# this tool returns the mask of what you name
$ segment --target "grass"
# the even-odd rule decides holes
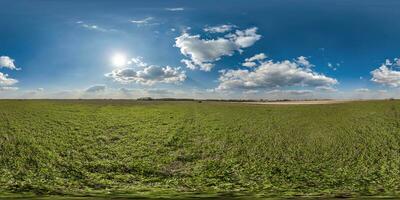
[[[370,195],[391,196],[400,196],[400,101],[370,101],[325,105],[251,105],[235,103],[191,102],[141,102],[117,100],[61,100],[1,100],[0,105],[0,193],[7,194],[99,195],[128,194],[147,196],[175,196],[185,194],[209,194],[216,196],[220,194],[248,194],[266,196],[366,196]]]

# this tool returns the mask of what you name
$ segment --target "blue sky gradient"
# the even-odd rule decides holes
[[[142,96],[204,98],[286,98],[297,99],[320,98],[379,98],[400,97],[400,63],[399,59],[400,25],[397,21],[400,17],[400,1],[394,0],[373,1],[369,0],[306,1],[286,0],[213,1],[181,1],[79,0],[58,1],[42,0],[0,0],[0,80],[0,97],[5,98],[136,98]],[[241,66],[246,59],[263,52],[268,58],[256,61],[256,66],[251,67]],[[253,28],[257,30],[246,38],[254,41],[240,45],[240,33]],[[203,56],[203,61],[193,70],[181,60],[196,61],[196,56]],[[207,49],[196,49],[206,42],[219,39],[227,46],[216,44]],[[215,33],[204,29],[223,26],[230,27],[229,31]],[[285,59],[295,72],[291,74],[281,72]],[[117,55],[124,57],[122,66],[116,66],[115,59]],[[206,70],[200,66],[206,63],[214,65]],[[309,64],[298,62],[302,55]],[[183,38],[183,44],[178,44],[178,37]],[[210,56],[218,50],[222,55]],[[230,69],[235,75],[228,77]],[[248,72],[238,74],[241,69]],[[199,41],[193,39],[198,34]],[[129,62],[132,57],[136,62]],[[321,79],[317,75],[326,77]]]

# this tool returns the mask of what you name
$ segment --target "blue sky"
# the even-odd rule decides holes
[[[291,98],[296,99],[319,98],[379,98],[400,97],[400,53],[399,49],[400,37],[399,11],[400,1],[393,0],[373,1],[369,0],[357,1],[349,0],[327,1],[266,0],[234,1],[150,1],[70,0],[66,1],[34,0],[0,0],[0,97],[5,98],[135,98],[143,96],[165,97],[226,98]]]

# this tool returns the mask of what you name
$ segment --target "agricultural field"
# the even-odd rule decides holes
[[[284,196],[327,196],[331,197],[364,196],[400,196],[400,101],[365,101],[318,105],[265,105],[219,102],[171,102],[112,100],[0,100],[0,195],[24,194],[31,195],[106,195],[161,196],[192,195],[246,194],[265,197]]]

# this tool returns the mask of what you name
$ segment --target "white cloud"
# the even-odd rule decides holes
[[[18,83],[18,80],[11,78],[8,77],[8,74],[5,74],[0,72],[0,87],[6,86],[10,86],[15,84]]]
[[[189,35],[188,33],[184,33],[184,34],[176,38],[175,46],[179,48],[182,54],[186,56],[191,58],[193,64],[199,67],[201,70],[208,71],[212,68],[213,64],[211,62],[217,61],[223,56],[229,56],[233,55],[234,51],[239,50],[235,43],[228,39],[224,38],[220,38],[209,40],[204,40],[200,38],[200,35]]]
[[[235,30],[237,31],[233,34],[231,34],[227,35],[227,37],[232,39],[237,46],[241,48],[246,48],[251,46],[257,41],[260,39],[261,39],[261,35],[259,35],[256,33],[258,29],[257,27],[252,27],[254,28],[251,28],[243,30]]]
[[[175,8],[165,8],[165,10],[170,11],[182,11],[186,10],[182,7],[177,7]]]
[[[246,62],[242,63],[242,66],[249,67],[253,67],[257,66],[257,63],[255,62]]]
[[[340,66],[340,63],[336,63],[335,65],[329,62],[328,62],[327,66],[334,71],[335,71],[338,69],[336,68]]]
[[[254,56],[247,59],[244,61],[251,61],[249,62],[256,61],[261,61],[267,58],[267,57],[264,53],[260,53],[255,55]]]
[[[371,80],[374,82],[382,84],[387,86],[394,87],[400,87],[400,71],[388,68],[387,66],[383,64],[380,68],[376,69],[371,72],[372,78]]]
[[[118,30],[112,29],[107,29],[94,24],[89,24],[82,21],[77,21],[76,23],[80,26],[86,29],[95,31],[106,32],[113,32]]]
[[[385,65],[389,66],[394,64],[392,62],[390,59],[386,59],[385,61]]]
[[[358,88],[360,89],[355,89],[356,92],[365,93],[363,92],[367,92],[371,91],[367,88]]]
[[[198,67],[190,60],[186,59],[182,59],[181,62],[185,64],[187,68],[192,69],[190,70],[194,70]],[[213,66],[212,64],[203,64],[202,67],[203,70],[206,71],[210,71]]]
[[[138,25],[142,25],[149,24],[149,22],[150,22],[155,18],[151,17],[146,17],[146,18],[139,20],[131,20],[130,22]]]
[[[0,56],[0,68],[5,67],[3,68],[8,68],[14,70],[19,70],[18,67],[17,69],[14,63],[14,59],[11,58],[7,56]]]
[[[0,91],[15,91],[19,89],[18,87],[0,87]]]
[[[175,43],[175,47],[180,48],[181,53],[187,57],[190,58],[191,62],[188,62],[186,58],[182,62],[186,63],[188,68],[193,69],[199,68],[201,70],[206,71],[210,71],[214,65],[213,62],[220,60],[222,56],[231,56],[237,51],[242,51],[242,49],[251,46],[255,41],[259,40],[262,36],[256,34],[257,28],[251,28],[243,31],[236,31],[236,33],[227,35],[224,37],[219,37],[215,39],[203,39],[198,35],[191,35],[187,33],[183,33],[181,36],[177,37]]]
[[[257,67],[253,67],[252,69],[240,70],[220,70],[221,74],[219,78],[219,85],[216,90],[248,89],[267,88],[276,88],[296,86],[309,87],[331,86],[339,83],[336,79],[328,77],[322,74],[316,73],[309,68],[303,67],[298,63],[286,60],[281,62],[275,62],[271,61],[263,62]]]
[[[257,62],[261,62],[267,58],[267,56],[263,53],[259,53],[261,54],[257,54],[249,58],[246,58],[244,63],[242,63],[242,66],[249,67],[253,67],[257,66],[256,60]]]
[[[141,67],[145,67],[149,65],[141,60],[144,58],[140,57],[135,57],[137,58],[131,58],[131,60],[126,63],[129,65],[133,64],[133,65]]]
[[[400,67],[400,58],[396,58],[394,59],[395,65]]]
[[[234,25],[228,25],[224,24],[226,25],[222,25],[216,26],[206,27],[203,29],[205,32],[216,33],[221,33],[228,32],[232,30],[237,27]]]
[[[0,72],[0,91],[11,91],[19,89],[16,87],[11,87],[15,84],[18,83],[18,80],[14,79],[9,77],[8,74],[3,74],[5,73]],[[13,59],[8,56],[0,56],[0,68],[8,68],[12,70],[21,70],[15,66],[14,61]]]
[[[113,80],[124,84],[133,82],[145,85],[152,85],[156,83],[175,83],[175,84],[185,81],[186,77],[185,71],[181,71],[179,67],[175,68],[168,66],[162,67],[154,65],[147,65],[147,63],[142,62],[140,58],[136,58],[131,61],[136,60],[130,64],[134,65],[133,66],[125,68],[113,70],[111,73],[105,74],[105,76],[113,79]]]
[[[300,56],[294,61],[301,66],[306,67],[312,67],[315,65],[313,65],[309,62],[307,57],[303,56]]]
[[[106,86],[104,85],[96,85],[92,86],[86,89],[85,92],[90,93],[95,93],[104,92],[106,90]]]

